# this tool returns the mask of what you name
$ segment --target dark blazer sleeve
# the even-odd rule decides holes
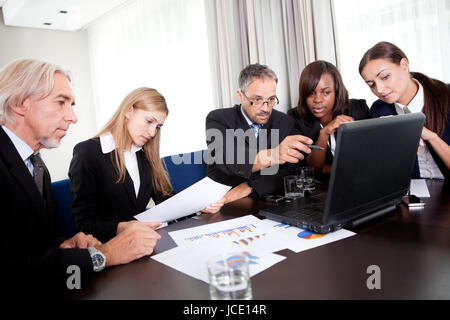
[[[263,196],[276,193],[283,193],[283,178],[288,175],[292,175],[297,174],[298,166],[306,164],[302,160],[298,163],[288,163],[281,165],[277,165],[269,168],[269,170],[275,174],[269,174],[265,175],[263,170],[257,173],[252,174],[248,182],[258,196],[262,197]],[[287,136],[300,134],[299,133],[295,126],[295,122],[289,117],[284,114],[277,114],[273,114],[275,120],[272,127],[279,130],[279,143],[275,146],[269,146],[271,148],[277,147]]]
[[[76,229],[87,234],[92,234],[101,241],[104,241],[113,238],[116,234],[117,226],[119,221],[112,220],[108,221],[99,217],[98,213],[100,210],[97,206],[98,189],[102,187],[102,179],[98,176],[102,171],[100,167],[101,165],[100,155],[101,151],[100,146],[91,139],[76,145],[73,152],[73,157],[71,161],[69,171],[70,185],[73,198],[72,212]]]
[[[257,174],[249,179],[248,183],[253,189],[257,196],[262,197],[271,194],[278,193],[282,193],[283,185],[283,178],[288,175],[296,174],[297,170],[297,165],[293,164],[285,164],[278,166],[277,174],[267,175]]]
[[[373,118],[377,118],[382,116],[397,115],[394,104],[388,104],[379,99],[373,103],[370,109],[370,117]]]
[[[351,99],[351,107],[349,113],[350,116],[355,120],[361,120],[371,118],[371,117],[368,106],[365,100],[361,99]]]
[[[230,185],[234,187],[239,184],[244,180],[248,180],[252,173],[252,165],[247,157],[248,153],[246,151],[246,159],[241,163],[237,162],[238,152],[238,146],[244,144],[240,137],[233,135],[233,144],[227,144],[227,129],[236,129],[235,112],[235,108],[225,110],[215,110],[209,113],[206,119],[206,129],[208,150],[208,154],[213,161],[213,165],[208,166],[208,174],[212,179],[222,183]],[[230,161],[226,161],[230,154],[235,155]],[[232,150],[227,149],[232,146]],[[231,136],[228,131],[229,138]]]

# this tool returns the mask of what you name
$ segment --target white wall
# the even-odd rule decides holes
[[[71,126],[66,136],[63,140],[59,148],[50,150],[42,150],[42,156],[50,172],[53,181],[67,178],[68,169],[72,156],[72,151],[75,144],[93,136],[97,132],[89,65],[87,33],[83,31],[69,32],[24,28],[4,26],[3,17],[0,9],[0,66],[2,67],[12,60],[19,58],[34,58],[54,63],[71,72],[76,100],[75,112],[78,118],[78,123]]]

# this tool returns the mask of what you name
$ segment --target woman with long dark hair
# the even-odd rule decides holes
[[[315,144],[324,148],[324,150],[314,150],[306,160],[308,164],[318,173],[330,173],[331,169],[331,165],[336,144],[336,132],[342,123],[368,118],[369,116],[369,110],[365,100],[349,99],[348,94],[338,70],[334,65],[326,61],[319,60],[312,63],[305,67],[301,74],[299,86],[299,101],[297,107],[293,108],[288,111],[288,115],[292,116],[296,122],[297,128],[303,135],[307,136],[313,140]]]
[[[450,86],[443,82],[429,77],[421,73],[409,71],[409,61],[405,53],[397,46],[388,42],[380,42],[368,50],[361,59],[359,72],[366,83],[379,100],[375,101],[370,110],[371,116],[376,117],[403,114],[413,112],[422,112],[426,115],[425,125],[423,129],[416,163],[413,173],[413,178],[428,178],[443,179],[449,177],[450,159]]]

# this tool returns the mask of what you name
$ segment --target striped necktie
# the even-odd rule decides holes
[[[34,179],[38,189],[42,197],[43,197],[43,180],[45,168],[45,165],[41,158],[39,154],[34,155],[34,154],[29,157],[29,158],[34,168]]]
[[[256,123],[252,123],[250,126],[253,130],[255,134],[256,138],[257,137],[259,136],[259,132],[261,128],[261,125]]]

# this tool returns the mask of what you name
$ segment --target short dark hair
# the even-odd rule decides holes
[[[335,100],[333,108],[333,118],[341,114],[344,114],[349,107],[350,103],[347,90],[344,85],[341,75],[337,68],[332,64],[326,61],[318,60],[307,65],[303,70],[300,77],[299,86],[299,99],[297,107],[297,111],[302,118],[312,118],[313,116],[307,105],[306,100],[314,91],[320,81],[322,74],[330,74],[334,80]]]
[[[251,64],[246,67],[240,72],[239,79],[239,88],[242,92],[246,92],[250,83],[252,82],[253,78],[261,78],[268,77],[272,79],[278,84],[278,78],[275,72],[267,66],[256,63],[257,64]]]

